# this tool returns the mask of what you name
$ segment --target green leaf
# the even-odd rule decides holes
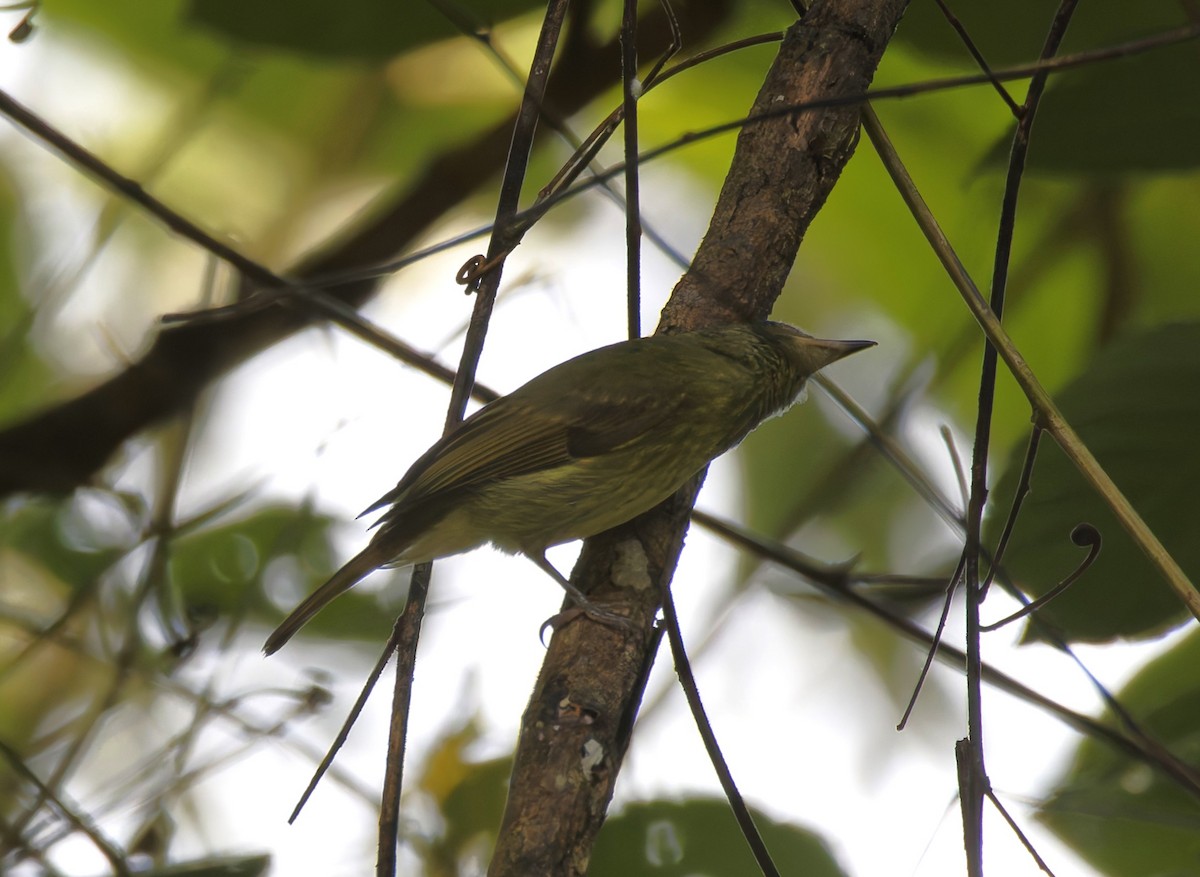
[[[52,373],[30,336],[35,314],[22,287],[15,259],[21,249],[28,249],[30,230],[22,226],[17,193],[12,184],[9,168],[0,166],[0,424],[18,419],[33,408],[45,405],[51,393]]]
[[[38,20],[40,29],[57,34],[67,30],[72,37],[100,45],[123,56],[127,64],[153,64],[160,75],[164,64],[174,72],[204,73],[213,69],[227,58],[228,50],[200,29],[185,27],[180,20],[184,0],[156,0],[152,4],[139,0],[106,0],[102,4],[89,0],[43,0]]]
[[[1082,741],[1071,766],[1050,798],[1040,808],[1039,818],[1099,871],[1111,877],[1182,877],[1195,874],[1200,866],[1200,805],[1194,797],[1158,771],[1143,763],[1133,762],[1101,742],[1089,738]],[[1117,697],[1147,731],[1184,764],[1200,764],[1200,678],[1195,671],[1200,664],[1200,634],[1195,632],[1141,670]]]
[[[1134,171],[1179,171],[1194,167],[1200,160],[1200,61],[1193,44],[1185,44],[1112,64],[1101,65],[1065,75],[1048,90],[1039,110],[1030,152],[1031,170],[1065,173],[1119,174]],[[1006,161],[1008,140],[1002,144]]]
[[[441,830],[426,835],[422,850],[426,875],[459,874],[461,863],[472,859],[485,860],[491,855],[504,807],[512,765],[512,757],[508,755],[482,761],[472,761],[466,753],[480,742],[484,723],[476,710],[455,727],[448,729],[433,742],[416,778],[413,790],[423,796],[441,815]]]
[[[1111,477],[1194,582],[1200,572],[1200,541],[1195,538],[1200,517],[1193,492],[1200,479],[1200,393],[1200,323],[1169,325],[1121,340],[1097,355],[1088,369],[1059,395],[1060,408]],[[1073,641],[1103,641],[1118,637],[1154,636],[1188,617],[1178,599],[1052,439],[1044,437],[1033,476],[1032,491],[1023,508],[1004,565],[1024,592],[1034,597],[1046,592],[1080,563],[1085,553],[1069,541],[1070,531],[1085,521],[1098,527],[1104,542],[1099,558],[1073,587],[1037,613]],[[1013,494],[1024,447],[1019,447],[991,498],[1005,508]],[[988,521],[989,544],[995,544],[1004,514],[994,514]],[[1038,638],[1036,626],[1031,626],[1026,636]]]
[[[692,799],[679,802],[657,801],[630,805],[606,822],[595,847],[588,873],[594,877],[653,875],[657,877],[687,877],[694,874],[709,877],[739,877],[759,871],[726,801],[717,799]],[[752,816],[775,863],[783,873],[802,874],[806,877],[840,877],[844,874],[820,837],[800,827],[773,820],[754,810]]]
[[[324,582],[336,566],[330,535],[336,519],[307,509],[280,505],[263,508],[248,517],[179,537],[171,549],[170,575],[188,605],[202,614],[236,615],[245,612],[272,625],[282,619],[289,606]],[[395,613],[383,612],[378,594],[356,588],[331,603],[306,626],[303,633],[353,640],[382,641],[388,636]],[[289,596],[279,605],[280,584]]]
[[[92,583],[132,546],[132,539],[118,540],[118,544],[105,544],[104,540],[92,540],[86,531],[87,514],[73,515],[72,501],[55,501],[44,499],[32,499],[13,506],[0,521],[0,548],[8,548],[34,559],[60,581],[75,590]],[[72,528],[67,519],[84,526]]]
[[[1039,57],[1058,4],[1043,0],[1010,0],[1004,3],[950,3],[950,7],[990,65],[996,67],[1034,62]],[[1080,5],[1070,22],[1063,45],[1063,52],[1074,52],[1114,45],[1187,24],[1177,0],[1144,0],[1134,5],[1119,0],[1094,0]],[[897,38],[938,59],[959,61],[964,69],[976,67],[962,41],[934,3],[912,3],[897,33]]]
[[[305,566],[325,566],[332,555],[327,533],[333,522],[330,517],[287,506],[273,505],[258,510],[246,517],[202,529],[176,539],[172,551],[171,572],[176,582],[190,599],[211,601],[230,609],[233,604],[226,604],[229,584],[236,586],[239,597],[249,587],[262,584],[262,575],[271,561],[284,556],[297,556]]]
[[[1035,123],[1029,166],[1032,170],[1065,173],[1113,174],[1132,171],[1175,171],[1194,167],[1200,156],[1200,61],[1191,42],[1052,75]],[[999,67],[1037,60],[1055,7],[1038,0],[1017,0],[1009,3],[958,4],[954,10],[990,64]],[[1067,31],[1063,52],[1099,49],[1185,25],[1177,4],[1163,0],[1147,0],[1134,6],[1114,0],[1098,0],[1080,6]],[[932,56],[970,64],[965,47],[933,3],[916,4],[897,35]],[[990,165],[1006,163],[1011,135],[999,139],[987,157]],[[1005,84],[1018,102],[1023,100],[1025,85],[1019,81]]]
[[[445,831],[430,851],[430,855],[449,864],[460,860],[483,847],[489,854],[495,845],[497,828],[503,812],[513,765],[511,756],[476,763],[464,763],[465,772],[462,778],[441,802],[441,813],[445,820]]]
[[[337,4],[316,0],[298,0],[282,5],[272,0],[190,0],[187,18],[237,42],[336,59],[368,61],[382,60],[434,40],[446,38],[477,27],[485,28],[538,6],[531,0],[474,0],[469,4],[458,2],[447,6],[461,16],[457,23],[435,3],[398,3],[393,0],[346,0]]]

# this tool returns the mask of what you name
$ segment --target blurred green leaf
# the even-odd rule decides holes
[[[1030,169],[1063,173],[1113,173],[1133,171],[1171,171],[1193,167],[1200,158],[1200,104],[1195,97],[1200,87],[1200,58],[1189,43],[1054,74],[1038,113],[1030,155]],[[1009,3],[951,3],[951,7],[991,65],[997,67],[1037,60],[1055,7],[1038,0],[1017,0]],[[1113,0],[1100,0],[1080,6],[1067,31],[1063,52],[1103,48],[1187,24],[1177,3],[1172,0],[1148,0],[1135,6]],[[968,66],[971,61],[964,45],[933,3],[914,4],[897,36],[930,56]],[[989,151],[989,164],[1002,165],[1007,159],[1010,135],[1003,135]],[[1017,101],[1023,100],[1024,84],[1017,82],[1005,84]]]
[[[1039,818],[1103,874],[1113,877],[1185,877],[1200,871],[1200,801],[1159,772],[1144,764],[1132,762],[1103,743],[1087,737],[1080,744],[1072,764],[1048,800],[1040,808]],[[1150,734],[1185,765],[1200,765],[1200,674],[1200,634],[1194,632],[1142,669],[1116,697]]]
[[[56,501],[45,499],[33,499],[11,506],[0,527],[0,546],[12,549],[34,559],[59,580],[74,590],[94,583],[99,576],[127,551],[130,545],[93,545],[81,540],[71,538],[63,526],[64,518],[70,507],[70,501]]]
[[[772,419],[748,436],[737,456],[744,473],[743,485],[749,526],[773,534],[787,533],[816,514],[831,514],[849,505],[853,498],[844,491],[849,479],[845,477],[856,461],[878,475],[879,458],[848,460],[849,444],[838,437],[814,401],[793,408],[782,417]]]
[[[328,531],[333,522],[330,517],[286,506],[267,506],[242,519],[221,523],[178,538],[173,546],[171,574],[189,599],[209,601],[228,611],[239,604],[243,595],[252,587],[261,586],[263,574],[271,561],[286,556],[296,556],[305,568],[330,562],[332,550],[328,538]],[[234,586],[237,601],[229,603],[230,586]]]
[[[1200,383],[1200,323],[1167,326],[1124,338],[1103,351],[1057,398],[1063,412],[1122,491],[1193,580],[1200,574],[1200,541],[1194,537],[1199,523],[1194,488],[1200,481],[1200,396],[1194,390]],[[1077,523],[1088,522],[1099,528],[1104,542],[1099,558],[1073,587],[1037,613],[1071,641],[1103,641],[1118,637],[1143,637],[1157,634],[1189,617],[1176,597],[1058,447],[1047,436],[1042,442],[1030,494],[1023,507],[1004,563],[1022,590],[1033,597],[1046,592],[1080,563],[1086,552],[1071,543],[1068,536]],[[1014,491],[1024,447],[1018,447],[992,497],[1005,508]],[[988,523],[989,543],[995,545],[1004,514],[993,514]],[[1031,626],[1026,636],[1037,639],[1036,627]]]
[[[445,831],[438,843],[439,852],[447,863],[461,861],[464,855],[482,850],[490,853],[495,844],[496,835],[506,800],[513,764],[510,756],[476,763],[466,763],[467,771],[441,803],[441,812],[445,820]]]
[[[45,403],[48,389],[53,380],[52,372],[31,342],[30,334],[33,324],[34,312],[26,296],[17,266],[17,255],[28,247],[28,241],[22,239],[19,193],[12,184],[8,167],[0,164],[0,424],[13,420],[35,406]]]
[[[284,6],[270,0],[190,0],[187,18],[232,40],[261,47],[305,53],[324,58],[367,61],[384,59],[432,41],[460,34],[462,28],[486,27],[538,7],[534,0],[472,0],[468,4],[459,0],[440,9],[436,2],[397,3],[392,0],[344,0],[338,4],[315,0],[294,0]]]
[[[726,801],[715,799],[691,799],[678,802],[657,801],[628,805],[620,814],[609,818],[600,834],[593,853],[588,873],[594,877],[637,877],[642,874],[657,877],[686,877],[703,874],[707,877],[742,877],[759,871]],[[785,874],[802,874],[806,877],[841,877],[846,873],[839,867],[822,839],[803,828],[772,820],[756,810],[751,813],[776,866]]]
[[[1190,43],[1113,63],[1064,74],[1047,93],[1039,111],[1030,152],[1030,169],[1037,171],[1111,174],[1142,171],[1177,171],[1194,167],[1200,160],[1200,59]],[[1007,161],[1007,138],[992,155],[1001,161]]]
[[[475,711],[457,727],[447,730],[432,745],[416,780],[416,789],[434,805],[442,817],[443,829],[435,835],[427,837],[423,852],[425,871],[429,876],[459,874],[461,863],[474,858],[485,861],[495,845],[497,827],[501,822],[512,766],[511,756],[479,761],[470,759],[465,753],[479,741],[485,724]]]
[[[1143,324],[1161,323],[1170,320],[1190,320],[1200,318],[1200,297],[1194,294],[1200,286],[1200,261],[1190,255],[1200,223],[1200,180],[1195,173],[1185,177],[1159,177],[1133,190],[1128,211],[1120,217],[1119,226],[1128,241],[1115,251],[1118,256],[1134,255],[1139,270],[1133,303],[1139,307],[1135,317]]]
[[[972,3],[953,0],[947,4],[992,67],[1033,62],[1039,57],[1057,6],[1044,0],[1010,0],[1004,3]],[[1063,44],[1065,53],[1109,46],[1187,24],[1184,13],[1176,0],[1144,0],[1134,5],[1119,0],[1094,0],[1079,6],[1072,18]],[[913,3],[909,9],[897,33],[897,38],[940,60],[958,61],[965,68],[975,67],[967,50],[935,3]]]
[[[246,150],[236,160],[239,165],[267,153],[276,155],[297,172],[312,172],[316,183],[325,185],[348,165],[357,170],[364,153],[375,168],[392,174],[409,169],[415,160],[443,148],[448,137],[460,137],[508,109],[493,102],[466,113],[459,107],[444,111],[439,105],[400,108],[382,70],[357,64],[334,64],[308,55],[277,53],[249,56],[219,33],[188,19],[185,0],[163,0],[147,5],[135,0],[110,0],[102,5],[80,0],[47,0],[46,29],[74,37],[102,55],[118,58],[121,67],[134,67],[154,88],[170,95],[187,124],[193,126],[186,155],[173,155],[165,173],[168,194],[187,199],[186,212],[195,213],[203,190],[171,191],[171,172],[185,159],[195,162],[208,138],[212,139],[205,165],[230,162],[232,148]],[[180,173],[179,186],[198,176],[193,166]],[[272,6],[272,14],[286,17],[289,10]],[[431,9],[425,2],[411,8]]]
[[[201,73],[210,71],[227,57],[229,51],[202,29],[187,26],[182,20],[184,0],[156,0],[152,4],[139,0],[105,0],[104,4],[87,0],[42,0],[38,26],[49,33],[66,30],[123,56],[127,63],[150,63],[157,67],[168,66],[180,72]]]
[[[278,595],[282,584],[296,602],[325,581],[336,566],[331,539],[335,518],[306,509],[287,506],[268,506],[245,518],[210,527],[179,538],[173,547],[170,565],[171,577],[189,606],[226,616],[247,612],[272,624],[282,619],[284,612],[267,594]],[[305,629],[305,633],[349,639],[383,641],[391,628],[393,616],[381,611],[378,595],[355,588],[326,607]]]

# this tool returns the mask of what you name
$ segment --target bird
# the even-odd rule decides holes
[[[544,552],[550,546],[589,537],[628,521],[670,497],[710,461],[735,446],[758,425],[803,398],[807,379],[829,364],[876,344],[872,341],[819,340],[784,322],[758,321],[638,338],[595,349],[552,367],[515,390],[480,408],[421,455],[396,485],[359,516],[383,510],[370,543],[299,604],[266,640],[263,651],[272,655],[327,604],[377,568],[407,566],[469,551],[489,542],[505,553],[524,554],[546,566]]]

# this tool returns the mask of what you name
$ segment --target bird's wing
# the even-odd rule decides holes
[[[634,440],[674,414],[681,400],[665,400],[657,395],[613,400],[600,393],[579,389],[563,394],[553,405],[531,408],[519,397],[505,397],[480,410],[418,459],[398,485],[363,514],[402,500],[408,502],[516,476],[559,467],[582,458],[599,455]]]

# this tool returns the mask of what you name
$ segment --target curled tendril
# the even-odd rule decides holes
[[[466,287],[464,293],[469,295],[477,291],[480,281],[486,273],[501,264],[512,250],[505,250],[490,259],[481,254],[474,255],[466,261],[456,274],[456,283]]]
[[[1098,530],[1092,524],[1084,522],[1079,524],[1072,530],[1070,537],[1073,544],[1082,547],[1094,547],[1097,554],[1102,543],[1102,537]],[[1090,555],[1085,563],[1089,564],[1095,560],[1094,555]]]
[[[462,266],[456,275],[456,283],[468,287],[465,291],[468,295],[475,290],[482,274],[482,269],[486,261],[484,255],[478,254],[469,258]]]
[[[1022,618],[1039,609],[1060,595],[1079,579],[1082,575],[1096,560],[1102,547],[1102,536],[1096,527],[1087,522],[1076,525],[1071,531],[1070,538],[1074,545],[1089,548],[1088,554],[1077,568],[1046,594],[1026,605],[1016,612],[992,624],[981,626],[980,631],[990,632]]]

